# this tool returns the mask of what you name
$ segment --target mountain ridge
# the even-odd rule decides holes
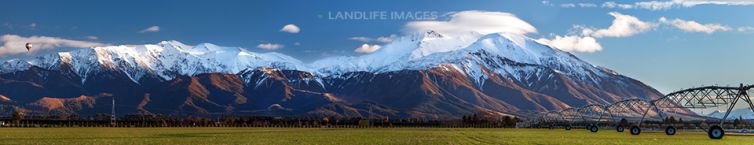
[[[318,116],[339,116],[348,117],[381,116],[426,118],[439,118],[456,117],[477,112],[488,112],[500,114],[520,114],[525,112],[555,110],[595,103],[603,104],[629,98],[656,98],[663,95],[656,90],[640,82],[603,67],[597,67],[579,59],[572,54],[549,47],[525,36],[497,33],[484,35],[471,33],[459,36],[450,36],[430,31],[423,34],[410,35],[399,38],[375,53],[359,56],[326,58],[307,64],[292,57],[277,53],[258,53],[235,47],[224,47],[207,43],[191,46],[175,41],[165,41],[155,44],[128,46],[111,46],[77,50],[38,57],[28,60],[10,60],[3,63],[0,72],[1,88],[0,94],[24,105],[43,99],[53,103],[50,98],[73,98],[83,96],[94,96],[104,93],[109,94],[122,105],[125,114],[134,113],[180,114],[184,112],[208,115],[224,113],[263,115]],[[91,105],[72,104],[71,108],[65,107],[58,113],[103,113],[108,104],[98,103],[109,97],[96,97]],[[16,90],[33,91],[37,93],[25,94]],[[62,108],[58,105],[45,108]]]

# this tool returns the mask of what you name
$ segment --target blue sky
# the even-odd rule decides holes
[[[0,2],[0,35],[21,39],[36,37],[40,39],[71,40],[58,46],[69,47],[108,44],[133,44],[156,43],[163,40],[177,40],[188,44],[209,43],[225,46],[237,46],[260,52],[278,52],[293,56],[306,62],[329,56],[344,55],[363,55],[353,51],[364,44],[383,45],[387,42],[376,41],[380,36],[388,40],[392,34],[399,36],[405,32],[406,24],[418,19],[396,19],[374,20],[352,19],[330,19],[331,15],[340,12],[437,12],[437,20],[447,20],[451,13],[471,10],[508,13],[536,28],[536,32],[526,33],[530,38],[554,41],[556,37],[572,36],[576,41],[588,37],[594,38],[601,49],[585,46],[560,45],[588,62],[606,67],[649,84],[665,93],[674,90],[702,85],[754,83],[754,21],[754,2],[737,0],[720,2],[710,1],[617,1],[611,4],[604,1],[396,1],[290,1],[283,0],[267,1],[143,1],[139,0],[123,1],[46,1],[26,0]],[[632,16],[642,23],[636,23],[628,30],[611,29],[619,15],[629,21]],[[296,33],[281,31],[282,26],[293,23],[300,30]],[[5,53],[0,52],[0,59],[19,57],[23,54]],[[369,38],[369,42],[359,41],[354,37]],[[279,47],[276,49],[263,49],[259,47]],[[9,38],[0,43],[11,44]],[[8,46],[2,46],[3,49],[13,49]],[[591,29],[594,33],[583,33]]]

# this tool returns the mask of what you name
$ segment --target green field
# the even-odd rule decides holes
[[[576,129],[568,131],[557,129],[552,130],[544,129],[454,129],[432,128],[383,128],[361,129],[346,129],[320,128],[308,129],[278,128],[0,128],[0,144],[569,144],[672,144],[695,145],[724,144],[754,144],[754,136],[727,135],[721,140],[709,140],[704,132],[680,132],[674,136],[668,136],[660,132],[645,132],[637,136],[630,135],[626,132],[621,133],[604,129],[597,133],[592,133],[582,129]]]

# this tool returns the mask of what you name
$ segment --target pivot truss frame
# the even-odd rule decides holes
[[[661,109],[675,109],[679,108],[694,109],[703,109],[727,106],[726,114],[720,120],[720,126],[722,126],[729,115],[739,101],[743,101],[748,104],[750,109],[754,112],[754,102],[749,94],[754,92],[754,85],[745,86],[742,84],[738,87],[707,86],[680,90],[653,100],[632,98],[634,99],[627,99],[605,105],[591,104],[576,108],[570,108],[559,111],[552,111],[541,114],[538,118],[543,123],[555,124],[564,122],[570,125],[579,120],[588,123],[598,124],[609,117],[610,121],[617,122],[623,118],[630,120],[638,120],[638,127],[646,119],[650,110],[654,110],[660,118],[664,118],[665,114]]]
[[[545,113],[540,116],[542,117],[539,117],[540,121],[547,124],[552,125],[554,125],[559,123],[563,120],[560,119],[562,118],[559,112],[545,112]]]
[[[562,118],[560,119],[563,120],[567,125],[571,126],[575,123],[580,119],[581,119],[578,109],[579,108],[570,108],[557,112],[561,115],[558,116]]]
[[[590,124],[597,125],[603,122],[603,121],[607,121],[607,116],[613,117],[612,116],[606,106],[595,104],[591,104],[579,108],[577,109],[583,121]]]
[[[722,126],[730,113],[741,100],[748,104],[750,109],[754,112],[754,103],[749,95],[750,92],[754,92],[754,85],[745,86],[742,84],[738,87],[706,86],[702,87],[686,89],[670,93],[664,97],[656,99],[651,102],[656,108],[676,108],[699,109],[704,109],[728,106],[724,116],[720,120],[720,126]]]
[[[635,121],[639,124],[641,123],[647,113],[653,108],[649,100],[642,99],[628,99],[620,101],[608,105],[606,108],[611,114],[611,119],[615,122],[620,122],[620,119],[623,119]]]

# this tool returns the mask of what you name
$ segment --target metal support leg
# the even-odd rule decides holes
[[[727,110],[724,116],[721,120],[720,122],[720,126],[722,127],[725,121],[735,106],[735,105],[738,101],[740,99],[741,95],[739,94],[740,95],[736,95]]]
[[[642,116],[642,117],[639,122],[637,126],[641,127],[641,123],[642,124],[645,117],[648,113],[649,109],[650,111],[651,105],[650,108],[648,108],[645,110],[643,115]]]

